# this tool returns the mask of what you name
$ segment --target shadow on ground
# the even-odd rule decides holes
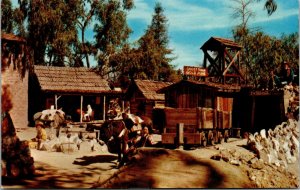
[[[53,189],[60,188],[91,188],[103,171],[104,172],[110,170],[113,166],[109,168],[102,168],[99,166],[94,166],[90,164],[96,163],[111,162],[116,159],[116,156],[110,155],[101,155],[99,156],[85,156],[81,158],[84,161],[78,161],[77,165],[81,165],[75,173],[69,170],[54,167],[50,165],[46,164],[42,162],[35,162],[36,172],[35,176],[24,178],[20,178],[16,179],[14,178],[2,177],[2,186],[5,188],[13,188],[30,189],[41,188],[45,189],[49,188]]]
[[[73,163],[73,164],[83,166],[85,166],[97,163],[114,163],[113,161],[117,160],[117,156],[115,155],[98,155],[94,156],[84,156],[80,158],[77,158]]]
[[[141,158],[121,169],[118,174],[115,175],[106,181],[99,184],[95,184],[94,188],[161,188],[241,188],[252,187],[245,181],[239,181],[235,178],[231,179],[227,177],[225,173],[220,171],[224,168],[219,168],[210,161],[206,160],[197,159],[182,151],[159,149],[142,149],[138,151]]]

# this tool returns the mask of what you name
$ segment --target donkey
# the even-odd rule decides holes
[[[107,120],[101,125],[100,129],[100,133],[99,137],[100,139],[99,143],[102,145],[105,143],[107,145],[109,153],[117,153],[118,155],[118,160],[119,164],[118,167],[120,167],[124,165],[128,160],[128,154],[129,150],[128,141],[129,140],[128,135],[128,131],[123,121],[121,120]]]
[[[56,137],[59,137],[60,129],[62,127],[66,126],[65,115],[65,113],[61,110],[45,110],[41,112],[36,112],[38,113],[34,114],[33,118],[35,122],[40,121],[42,121],[45,125],[50,127],[52,133],[53,128],[54,129],[56,129]]]

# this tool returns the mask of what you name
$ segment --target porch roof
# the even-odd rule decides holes
[[[63,93],[72,93],[70,94],[76,93],[85,94],[90,93],[94,94],[103,93],[108,93],[117,94],[121,92],[113,90],[109,87],[108,82],[99,75],[92,70],[88,68],[82,67],[64,67],[44,66],[40,66],[36,65],[34,68],[34,72],[36,75],[37,79],[42,91],[48,92]]]

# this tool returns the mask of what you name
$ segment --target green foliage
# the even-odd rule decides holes
[[[265,0],[265,4],[264,8],[266,9],[269,16],[271,15],[275,12],[277,8],[277,4],[275,0]],[[260,1],[262,0],[258,0],[256,1]]]
[[[7,33],[11,33],[13,30],[13,14],[12,5],[10,0],[2,0],[1,3],[1,31],[3,31]]]
[[[163,12],[164,10],[161,5],[162,4],[157,3],[154,10],[154,13],[151,24],[148,28],[143,36],[139,39],[138,44],[138,50],[142,55],[140,62],[141,65],[144,69],[143,73],[147,76],[147,79],[169,81],[171,76],[174,78],[175,73],[174,68],[170,63],[174,58],[170,56],[172,55],[172,50],[168,48],[169,39],[167,31],[167,19]]]
[[[244,66],[244,72],[247,78],[247,82],[256,86],[257,87],[264,86],[266,82],[270,79],[270,75],[271,71],[275,71],[275,73],[279,74],[283,62],[286,61],[290,63],[291,67],[295,70],[299,70],[299,61],[298,63],[299,55],[299,51],[298,32],[290,35],[284,35],[280,38],[271,37],[267,35],[262,32],[258,32],[254,33],[251,33],[243,37],[244,42],[243,43],[242,57],[241,59]],[[235,33],[235,38],[237,42],[241,43],[241,38]]]
[[[131,31],[131,30],[127,24],[126,18],[126,14],[125,10],[132,7],[130,4],[123,4],[119,1],[113,0],[104,0],[100,3],[95,11],[95,19],[97,22],[94,27],[95,37],[96,43],[95,41],[95,46],[98,51],[97,53],[98,67],[101,75],[104,76],[112,72],[116,71],[115,61],[111,58],[122,52],[123,47],[127,44],[127,40]],[[131,2],[129,1],[122,1],[125,2]]]
[[[235,17],[241,19],[241,23],[233,29],[233,36],[236,42],[243,46],[241,57],[242,67],[241,66],[242,71],[246,77],[246,81],[248,84],[252,84],[258,87],[264,87],[269,79],[271,71],[275,71],[276,74],[279,74],[284,61],[288,61],[293,69],[299,69],[299,61],[298,63],[299,55],[299,50],[298,33],[293,34],[289,35],[284,35],[279,39],[265,34],[259,31],[255,32],[248,27],[248,20],[255,15],[249,8],[249,4],[253,3],[253,0],[235,0],[238,6],[233,9]],[[277,6],[275,0],[266,0],[265,8],[268,10],[268,14],[270,15],[276,10]]]

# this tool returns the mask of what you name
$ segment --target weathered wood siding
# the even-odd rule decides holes
[[[166,102],[166,106],[170,107],[179,108],[188,108],[203,107],[214,108],[215,100],[215,91],[210,87],[202,86],[198,86],[198,87],[190,85],[186,86],[181,84],[182,85],[179,85],[175,88],[168,90],[165,94]]]
[[[165,124],[166,132],[169,133],[176,132],[176,125],[179,123],[184,123],[184,131],[187,132],[192,132],[190,133],[196,132],[197,129],[216,129],[214,128],[223,129],[230,129],[232,126],[232,116],[231,112],[221,111],[217,111],[216,109],[208,108],[204,108],[198,107],[196,108],[165,108]]]

